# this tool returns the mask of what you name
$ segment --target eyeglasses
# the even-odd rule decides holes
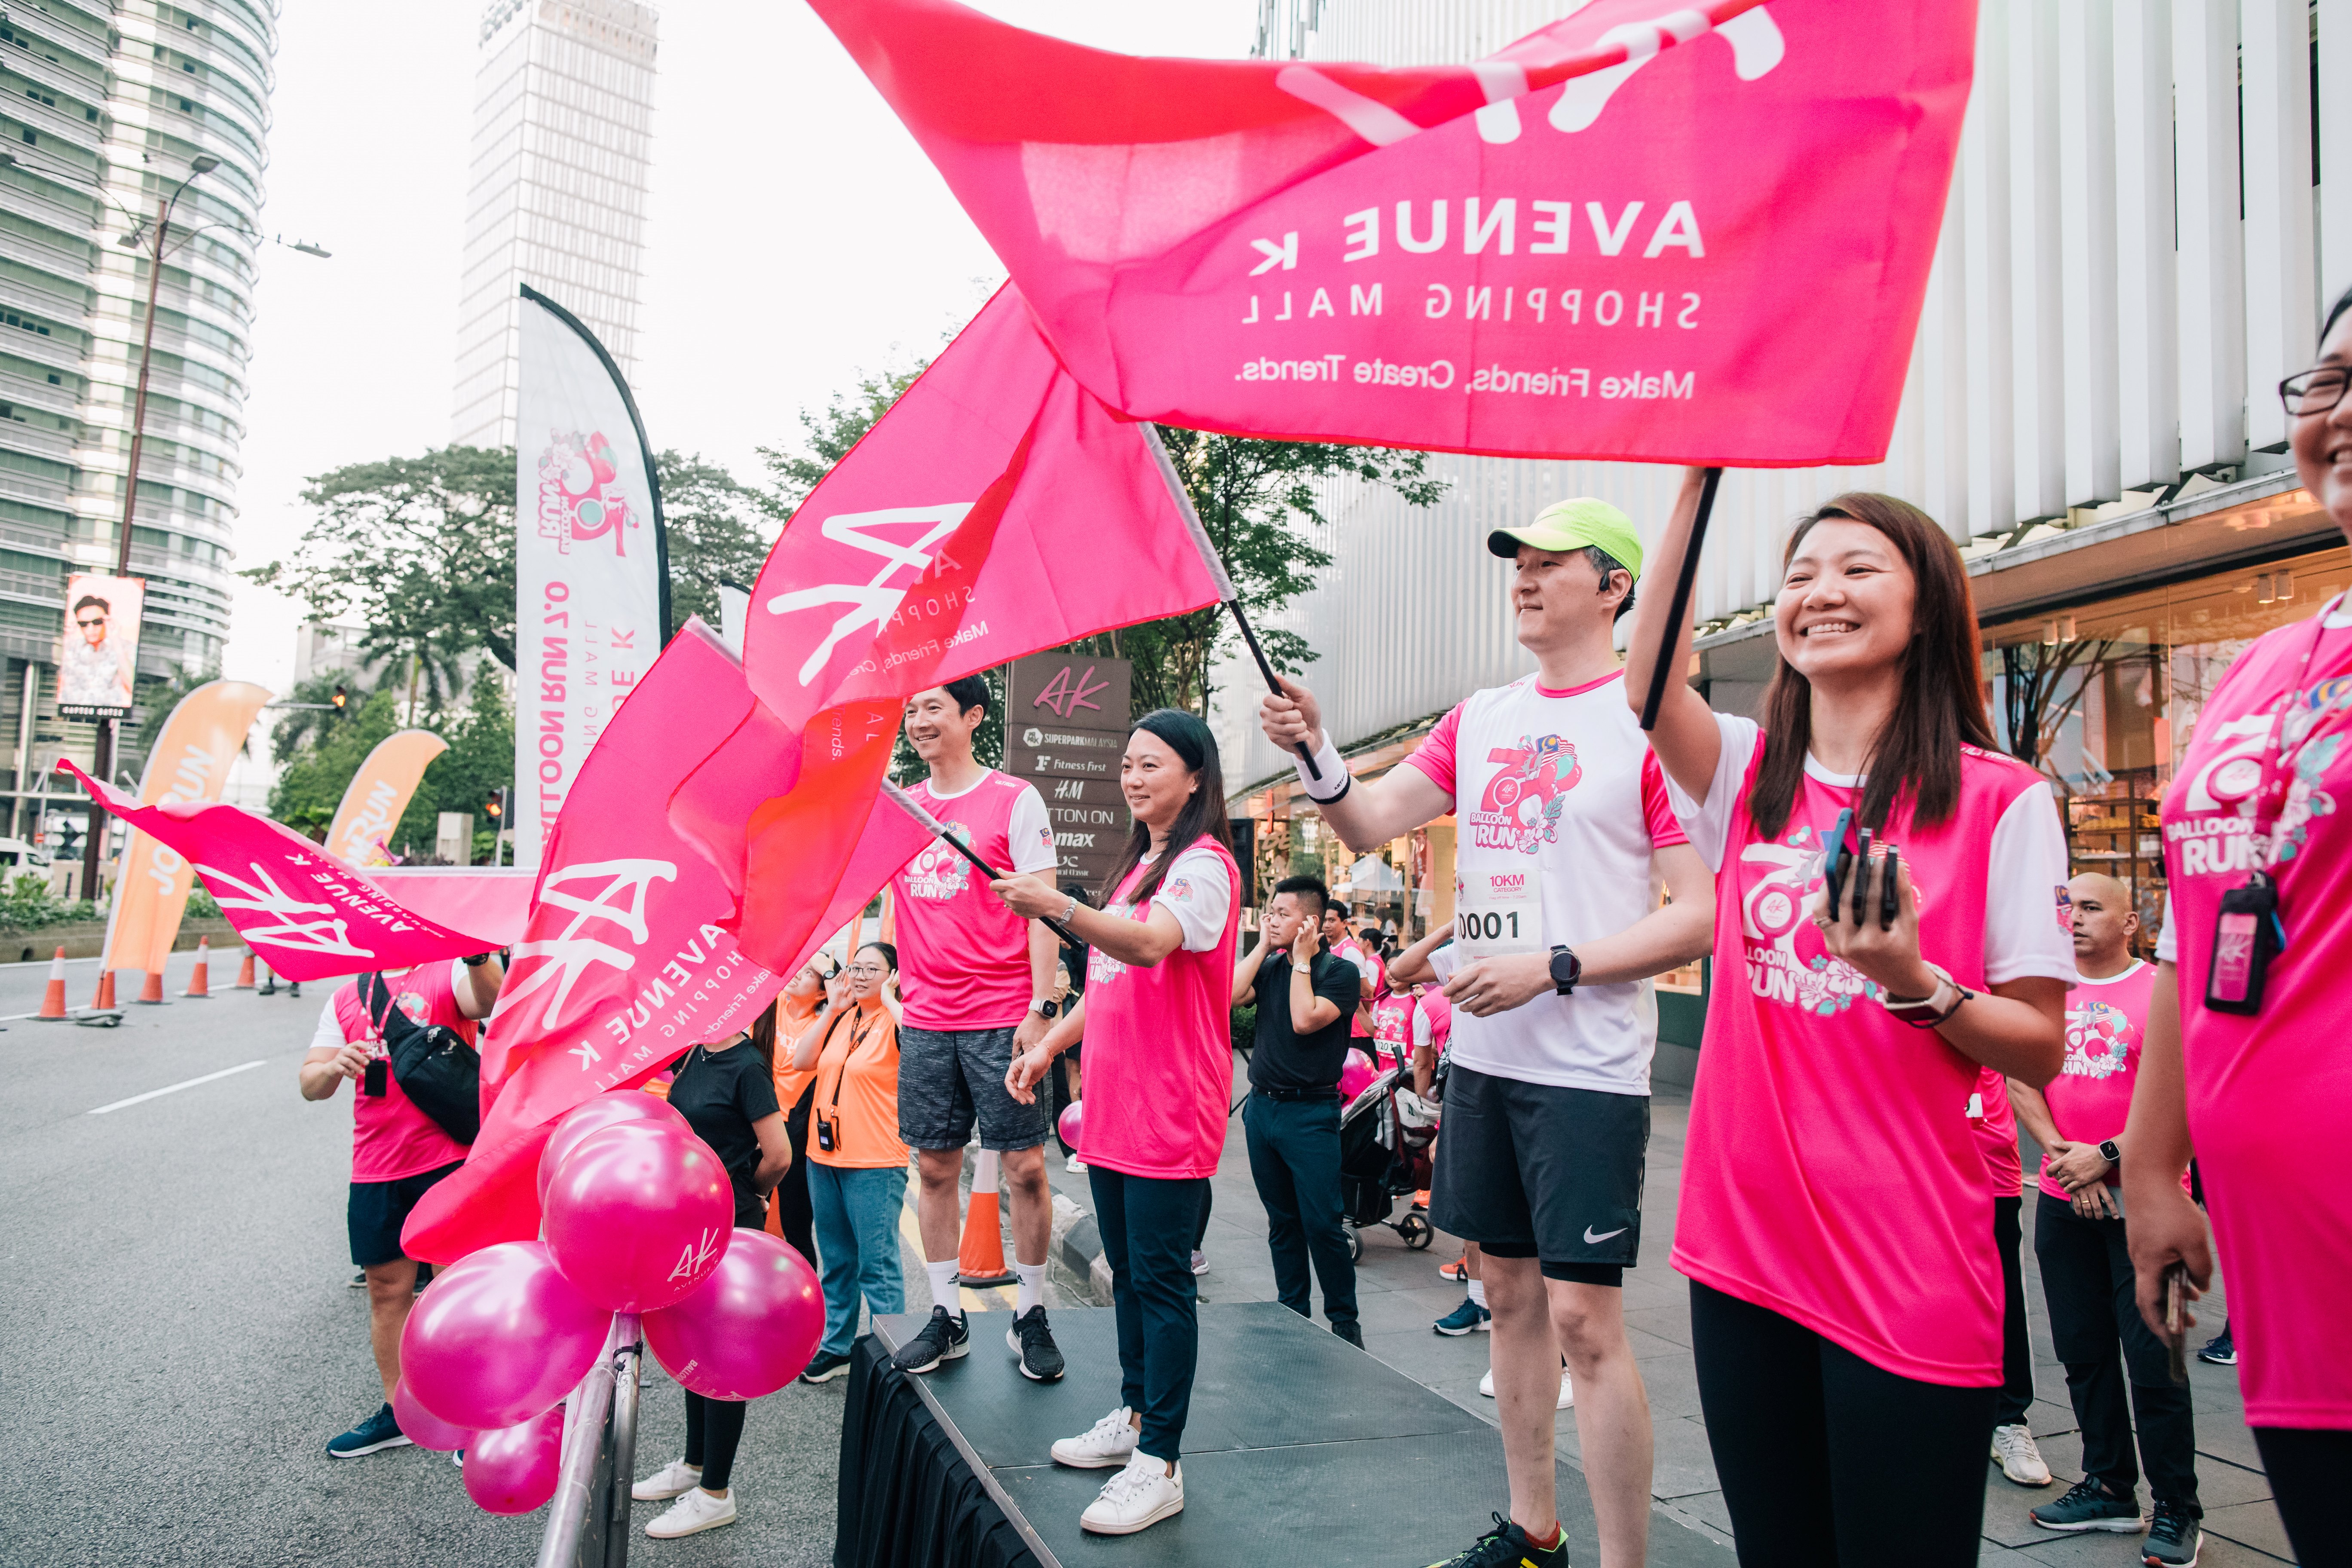
[[[2352,370],[2341,365],[2323,365],[2286,378],[2279,384],[2279,392],[2288,416],[2296,417],[2325,413],[2336,408],[2344,397],[2348,381],[2352,381]]]
[[[877,977],[887,973],[885,966],[867,964],[854,964],[847,967],[845,973],[850,976],[865,978]]]

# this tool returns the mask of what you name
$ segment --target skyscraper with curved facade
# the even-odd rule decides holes
[[[41,0],[0,13],[0,648],[7,671],[0,721],[10,725],[7,781],[17,800],[40,760],[62,751],[87,757],[95,726],[54,714],[63,577],[70,570],[113,571],[121,520],[157,207],[203,155],[218,161],[179,198],[157,295],[152,369],[130,566],[149,584],[139,674],[160,677],[217,664],[227,630],[236,508],[278,15],[276,0]],[[41,676],[27,705],[27,672]]]

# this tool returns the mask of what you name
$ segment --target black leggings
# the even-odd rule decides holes
[[[809,1113],[814,1092],[813,1080],[798,1103],[788,1110],[786,1127],[793,1161],[775,1188],[771,1202],[777,1215],[782,1238],[801,1254],[813,1270],[819,1267],[813,1232],[813,1205],[808,1184],[806,1150]]]
[[[701,1468],[700,1487],[719,1492],[728,1490],[732,1467],[745,1421],[745,1403],[709,1399],[686,1390],[686,1463]]]
[[[2004,1292],[2003,1363],[2004,1383],[1996,1398],[1995,1426],[2023,1424],[2035,1395],[2021,1263],[2021,1196],[1994,1199],[1994,1240],[2001,1261]]]
[[[1783,1316],[1691,1282],[1693,1346],[1704,1418],[1742,1568],[1852,1568],[1887,1562],[1896,1542],[1906,1568],[1961,1568],[1977,1563],[1996,1388],[1946,1386],[1907,1379],[1883,1370]]]
[[[2252,1429],[2275,1501],[2298,1563],[2305,1568],[2352,1568],[2352,1543],[2347,1543],[2341,1518],[2336,1513],[2347,1477],[2352,1477],[2352,1430],[2258,1427]]]

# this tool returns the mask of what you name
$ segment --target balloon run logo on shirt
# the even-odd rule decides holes
[[[2068,1009],[2066,1016],[2065,1055],[2061,1075],[2104,1079],[2123,1069],[2127,1064],[2132,1029],[2127,1016],[2111,1004],[2091,999]]]
[[[1815,845],[1815,829],[1799,826],[1783,843],[1752,843],[1741,854],[1743,936],[1751,992],[1759,998],[1822,1016],[1833,1016],[1847,1011],[1856,999],[1877,994],[1877,987],[1845,962],[1828,953],[1807,915],[1807,902],[1822,883],[1823,851]],[[1915,879],[1915,890],[1923,909],[1930,900]],[[1752,868],[1767,868],[1759,877]]]
[[[1474,844],[1481,847],[1509,849],[1533,856],[1544,843],[1556,843],[1567,795],[1583,778],[1575,746],[1556,733],[1539,738],[1522,736],[1515,746],[1492,748],[1487,762],[1502,764],[1485,784],[1477,809],[1468,815]]]
[[[944,901],[955,898],[971,884],[971,864],[954,850],[934,838],[908,863],[906,873],[908,896],[933,901]],[[969,845],[973,835],[964,824],[950,822],[943,825],[958,842]]]

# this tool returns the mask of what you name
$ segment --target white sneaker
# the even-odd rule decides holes
[[[674,1498],[699,1486],[702,1473],[698,1467],[689,1467],[681,1459],[671,1461],[656,1473],[633,1484],[631,1496],[637,1500],[659,1500]]]
[[[1081,1530],[1100,1534],[1127,1534],[1138,1532],[1182,1510],[1184,1500],[1181,1463],[1171,1470],[1167,1461],[1153,1458],[1137,1448],[1127,1464],[1102,1489],[1096,1500],[1082,1512]]]
[[[2012,1483],[2042,1488],[2053,1483],[2053,1473],[2040,1453],[2029,1427],[2021,1423],[1997,1426],[1992,1430],[1990,1457],[2000,1463],[2004,1474]]]
[[[1556,1409],[1563,1410],[1571,1408],[1573,1400],[1570,1378],[1567,1372],[1563,1370],[1559,1395],[1556,1404]],[[1496,1398],[1492,1368],[1483,1376],[1477,1391],[1484,1397]]]
[[[1066,1164],[1066,1171],[1071,1173],[1084,1173],[1090,1168],[1081,1160],[1078,1154],[1074,1152],[1069,1156]]]
[[[646,1536],[656,1539],[673,1539],[734,1523],[738,1516],[731,1489],[724,1496],[714,1498],[698,1486],[684,1492],[672,1506],[646,1526]]]
[[[1136,1449],[1139,1434],[1132,1423],[1132,1411],[1124,1405],[1109,1413],[1084,1434],[1055,1442],[1050,1451],[1054,1462],[1075,1468],[1103,1468],[1126,1465]]]

